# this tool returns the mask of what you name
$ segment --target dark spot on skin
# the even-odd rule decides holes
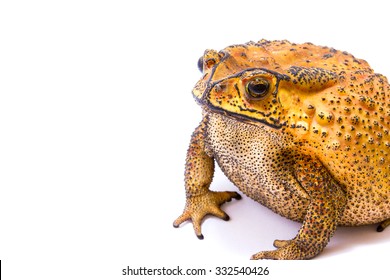
[[[323,55],[323,59],[328,59],[334,56],[334,54],[330,53]]]

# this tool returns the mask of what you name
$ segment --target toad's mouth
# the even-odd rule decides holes
[[[209,97],[210,93],[213,88],[217,83],[213,83],[212,85],[208,85],[204,91],[201,95],[193,93],[196,102],[207,112],[213,112],[238,121],[257,126],[262,125],[266,125],[274,129],[280,129],[287,124],[281,123],[279,118],[277,119],[273,118],[271,113],[266,113],[259,111],[253,109],[245,108],[238,106],[239,111],[237,112],[226,110],[222,107],[218,107],[212,104]],[[243,114],[247,112],[255,113],[257,116],[256,118]]]
[[[225,110],[219,107],[217,107],[210,103],[208,99],[200,99],[195,96],[194,97],[196,101],[202,108],[205,112],[209,112],[216,113],[229,118],[252,125],[258,126],[261,125],[266,125],[274,129],[281,129],[286,123],[281,123],[279,119],[275,119],[269,116],[272,114],[264,114],[264,118],[255,118],[245,115],[238,113]],[[242,108],[243,112],[246,109]]]

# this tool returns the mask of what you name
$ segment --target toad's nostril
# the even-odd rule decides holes
[[[220,58],[218,53],[214,50],[209,49],[204,52],[204,56],[202,58],[203,70],[211,69],[213,67],[220,62]]]

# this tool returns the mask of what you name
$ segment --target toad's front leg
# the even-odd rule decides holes
[[[272,251],[262,251],[252,256],[252,259],[308,259],[312,258],[321,252],[325,247],[336,230],[337,223],[343,212],[346,202],[346,196],[340,185],[337,184],[325,168],[320,162],[310,161],[302,159],[297,162],[296,177],[302,186],[310,196],[310,203],[305,216],[302,226],[297,235],[294,239],[285,241],[279,240],[275,240],[274,245],[277,249]]]
[[[240,199],[241,197],[237,192],[214,192],[209,190],[214,172],[214,159],[205,153],[205,144],[204,137],[206,125],[205,121],[203,121],[194,132],[192,136],[189,148],[187,152],[185,175],[186,201],[185,208],[182,215],[177,218],[173,223],[174,227],[178,227],[182,223],[187,220],[191,220],[196,234],[199,239],[203,239],[203,236],[201,232],[201,223],[204,217],[209,214],[213,215],[225,220],[229,220],[229,217],[225,212],[221,210],[220,206],[224,203],[229,201],[233,198]]]

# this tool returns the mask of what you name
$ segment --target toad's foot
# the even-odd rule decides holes
[[[274,246],[278,249],[271,251],[262,251],[256,254],[251,257],[252,260],[265,259],[284,260],[305,259],[309,259],[315,256],[303,248],[299,242],[294,239],[292,240],[274,240]]]
[[[377,230],[378,232],[382,232],[384,229],[390,225],[390,219],[388,219],[382,222],[382,223],[378,225]]]
[[[174,227],[177,227],[185,221],[190,220],[192,221],[195,233],[199,239],[203,239],[203,236],[201,232],[201,223],[204,217],[209,214],[213,215],[227,221],[229,217],[220,207],[223,203],[231,201],[232,197],[238,200],[242,197],[236,192],[217,192],[209,191],[206,193],[198,196],[188,197],[186,203],[185,208],[182,215],[175,220],[173,224]]]

